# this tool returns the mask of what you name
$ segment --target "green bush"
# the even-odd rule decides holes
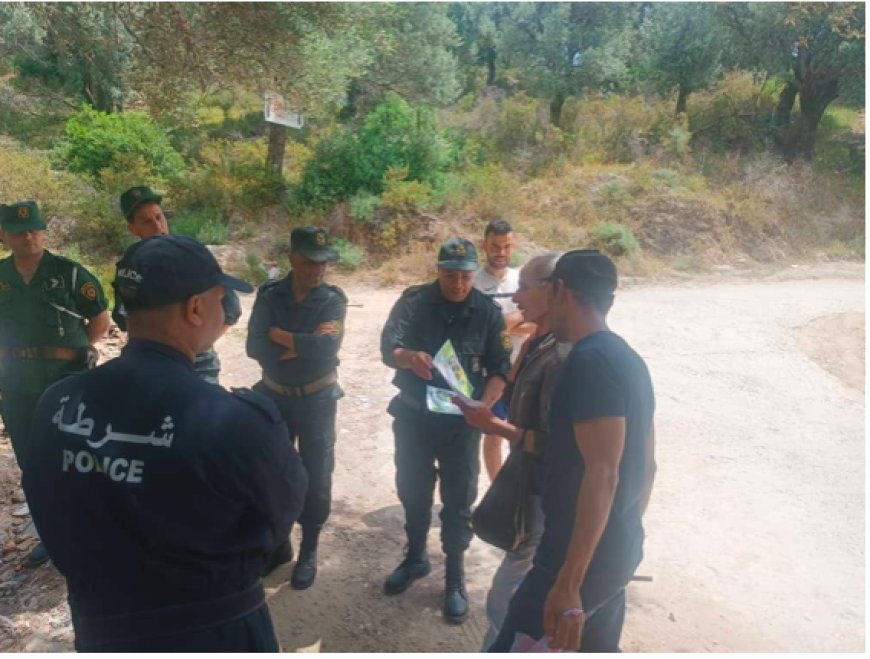
[[[296,204],[305,207],[321,208],[350,197],[359,191],[363,184],[361,168],[358,162],[360,148],[356,137],[351,131],[339,128],[332,131],[318,141],[311,157],[305,165],[300,180],[293,193],[293,199]]]
[[[332,245],[339,256],[339,265],[343,268],[350,270],[356,270],[362,263],[365,256],[364,250],[360,247],[353,244],[346,239],[339,237],[332,240]]]
[[[692,132],[694,142],[718,152],[731,150],[747,153],[763,150],[767,146],[770,135],[770,119],[776,104],[776,96],[771,88],[760,89],[752,75],[745,72],[733,72],[728,74],[710,90],[693,94],[692,101],[688,106],[688,129]]]
[[[408,181],[418,181],[431,186],[438,186],[451,161],[451,145],[439,127],[431,110],[420,107],[415,108],[394,94],[389,94],[384,102],[377,106],[366,118],[357,136],[345,129],[334,130],[318,142],[310,159],[306,164],[299,183],[294,192],[294,199],[297,204],[310,207],[322,207],[351,197],[361,191],[376,195],[383,191],[384,176],[391,167],[406,168]]]
[[[351,216],[355,219],[364,222],[370,222],[374,217],[375,212],[382,204],[381,198],[362,189],[349,199],[349,208]]]
[[[174,216],[170,222],[171,233],[191,237],[204,244],[213,245],[220,245],[226,242],[228,230],[227,225],[215,218],[215,213],[208,210],[198,210],[194,211],[186,211]]]
[[[56,147],[55,154],[58,163],[73,172],[87,174],[98,180],[101,170],[115,167],[119,156],[138,156],[147,164],[152,175],[168,179],[176,179],[184,167],[183,158],[171,145],[164,131],[152,121],[147,114],[140,112],[131,112],[108,114],[97,111],[84,105],[81,110],[67,121],[65,130],[66,136]]]
[[[117,205],[117,197],[103,191],[96,191],[84,197],[77,207],[78,215],[71,236],[72,241],[78,244],[81,250],[95,260],[102,261],[111,260],[121,254],[134,240],[127,228],[127,224]]]
[[[246,269],[241,273],[240,278],[255,286],[259,285],[268,279],[268,273],[263,266],[261,258],[256,254],[249,251],[246,255]]]
[[[604,222],[592,227],[589,232],[589,238],[592,246],[612,256],[617,257],[627,255],[635,251],[638,246],[637,240],[629,228],[616,222]]]

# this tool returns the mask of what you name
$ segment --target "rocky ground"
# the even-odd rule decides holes
[[[623,648],[632,651],[864,651],[864,264],[829,264],[749,273],[725,271],[700,279],[653,284],[630,282],[617,298],[610,322],[648,361],[657,391],[658,478],[646,519],[646,558],[640,570],[654,581],[631,584]],[[319,578],[313,589],[300,593],[287,587],[290,566],[281,567],[266,581],[276,630],[285,651],[477,651],[484,632],[483,601],[499,552],[475,539],[467,558],[472,615],[463,627],[444,626],[439,614],[443,574],[434,515],[429,551],[436,569],[399,598],[382,595],[382,580],[401,557],[402,515],[394,491],[390,423],[384,409],[393,391],[377,350],[378,332],[399,291],[342,281],[352,302],[342,356],[341,379],[347,396],[340,402],[334,513],[324,535]],[[33,542],[27,532],[17,472],[8,442],[0,442],[0,651],[70,651],[72,635],[62,580],[51,565],[28,571],[20,565]],[[244,356],[245,319],[218,342],[225,386],[251,385],[259,377],[256,365]],[[117,351],[117,336],[103,347],[107,357]]]

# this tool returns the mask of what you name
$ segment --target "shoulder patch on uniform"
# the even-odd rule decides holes
[[[347,296],[341,288],[335,285],[327,284],[328,289],[336,294],[346,303],[348,300]]]
[[[6,292],[10,290],[11,290],[11,285],[9,282],[5,281],[0,281],[0,292]]]
[[[500,333],[502,346],[506,353],[512,353],[512,341],[510,335],[507,331],[503,331]]]
[[[256,409],[273,423],[277,423],[281,421],[281,417],[278,409],[274,402],[267,397],[248,388],[241,388],[233,387],[229,390],[233,396]]]

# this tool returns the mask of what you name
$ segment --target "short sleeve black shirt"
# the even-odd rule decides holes
[[[573,528],[578,494],[584,476],[585,466],[574,436],[574,423],[604,417],[624,417],[626,421],[626,441],[620,464],[620,479],[609,518],[587,573],[587,577],[625,582],[631,577],[642,557],[643,530],[641,522],[640,504],[645,482],[646,445],[654,413],[654,395],[650,375],[642,358],[619,336],[609,331],[601,331],[578,341],[569,355],[555,387],[551,409],[551,438],[544,462],[543,503],[546,521],[544,535],[535,561],[554,573],[560,568],[566,557]]]

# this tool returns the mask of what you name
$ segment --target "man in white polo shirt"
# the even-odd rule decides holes
[[[473,284],[475,288],[491,298],[501,307],[507,331],[510,335],[512,344],[511,363],[515,361],[522,344],[535,328],[533,324],[523,322],[523,318],[512,298],[517,289],[519,280],[519,269],[509,266],[515,243],[511,225],[503,219],[495,219],[487,224],[482,245],[487,261],[485,266],[477,270]],[[483,461],[491,482],[495,477],[503,464],[502,447],[504,438],[494,435],[485,435],[483,439]],[[502,419],[507,418],[507,411],[504,403],[500,401],[493,406],[493,411]]]

